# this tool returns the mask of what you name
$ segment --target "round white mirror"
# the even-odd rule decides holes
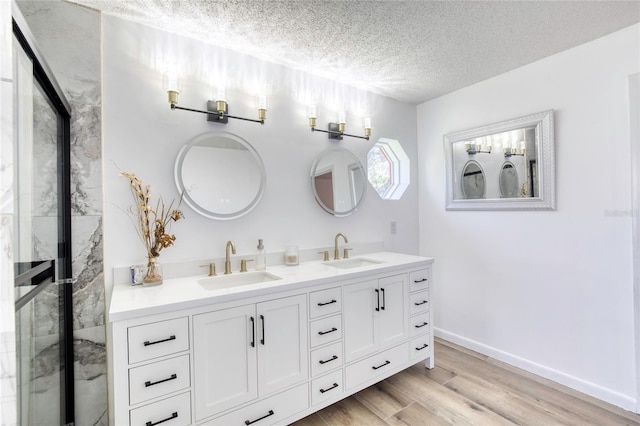
[[[461,181],[462,185],[462,192],[465,199],[477,199],[484,198],[485,194],[485,175],[479,163],[473,160],[471,160],[466,163],[462,173],[462,177]]]
[[[257,151],[243,138],[227,132],[207,132],[196,137],[182,147],[177,157],[175,165],[175,178],[178,189],[183,195],[185,203],[198,213],[209,218],[223,220],[238,218],[248,213],[258,204],[264,192],[266,177],[264,165]]]
[[[316,200],[323,209],[334,216],[341,217],[353,214],[361,204],[364,197],[367,179],[362,165],[356,156],[348,150],[338,147],[332,147],[320,153],[315,159],[311,169],[311,185]]]

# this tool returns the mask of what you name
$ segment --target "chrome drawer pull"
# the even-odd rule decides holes
[[[337,303],[337,300],[333,299],[331,301],[327,302],[318,302],[317,305],[320,306],[325,306],[330,304]]]
[[[165,379],[154,382],[148,381],[145,382],[145,387],[148,387],[162,383],[172,380],[177,379],[177,375],[176,374],[172,374],[170,377]]]
[[[414,283],[419,283],[424,282],[429,280],[426,278],[424,278],[420,280],[414,280]]]
[[[378,366],[372,366],[372,369],[376,370],[390,364],[391,362],[388,360],[387,359],[384,363]]]
[[[320,392],[323,393],[327,392],[333,389],[338,387],[339,385],[336,383],[335,382],[332,386],[326,389],[320,389]]]
[[[424,344],[424,345],[420,347],[416,347],[415,349],[419,351],[424,349],[428,347],[428,344]]]
[[[334,327],[331,328],[333,329],[326,331],[319,331],[318,333],[319,335],[323,335],[331,333],[337,331],[338,329]]]
[[[415,328],[421,328],[428,325],[428,323],[427,322],[423,322],[423,323],[419,325],[415,325]]]
[[[144,342],[144,346],[147,346],[165,342],[177,339],[175,335],[171,335],[169,338],[153,342],[147,341]]]
[[[337,360],[338,358],[338,356],[337,355],[333,355],[332,358],[331,358],[327,360],[319,360],[320,365],[321,364],[325,364],[334,360]]]
[[[171,416],[165,419],[155,422],[155,423],[150,421],[146,422],[146,426],[154,426],[165,422],[176,418],[178,417],[178,413],[177,412],[173,412]]]
[[[415,302],[414,305],[417,306],[418,306],[428,303],[428,301],[426,300],[424,300],[420,302]]]
[[[266,418],[272,415],[274,415],[274,411],[273,410],[269,410],[268,414],[267,414],[264,416],[252,421],[248,420],[245,420],[245,425],[250,425]]]

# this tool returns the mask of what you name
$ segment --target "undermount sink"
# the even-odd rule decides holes
[[[342,269],[348,269],[376,265],[384,262],[381,261],[373,260],[364,258],[352,258],[348,259],[345,259],[330,261],[323,264]]]
[[[197,280],[200,285],[206,290],[217,290],[225,288],[273,281],[282,279],[278,276],[265,271],[255,271],[253,272],[246,272],[202,278]]]

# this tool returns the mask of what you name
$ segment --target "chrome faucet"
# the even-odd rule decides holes
[[[236,250],[235,246],[233,242],[229,240],[226,245],[226,250],[225,265],[225,270],[224,274],[231,274],[231,269],[230,254],[229,249],[231,248],[232,253],[236,255]]]
[[[340,259],[339,254],[338,244],[338,240],[340,236],[343,237],[345,243],[348,243],[348,240],[346,236],[342,233],[338,233],[335,237],[334,254],[334,259],[336,260]]]

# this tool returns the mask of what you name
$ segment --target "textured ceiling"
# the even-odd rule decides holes
[[[66,0],[123,18],[200,40],[348,84],[409,103],[423,102],[616,31],[640,21],[640,1],[476,1],[250,0]]]

